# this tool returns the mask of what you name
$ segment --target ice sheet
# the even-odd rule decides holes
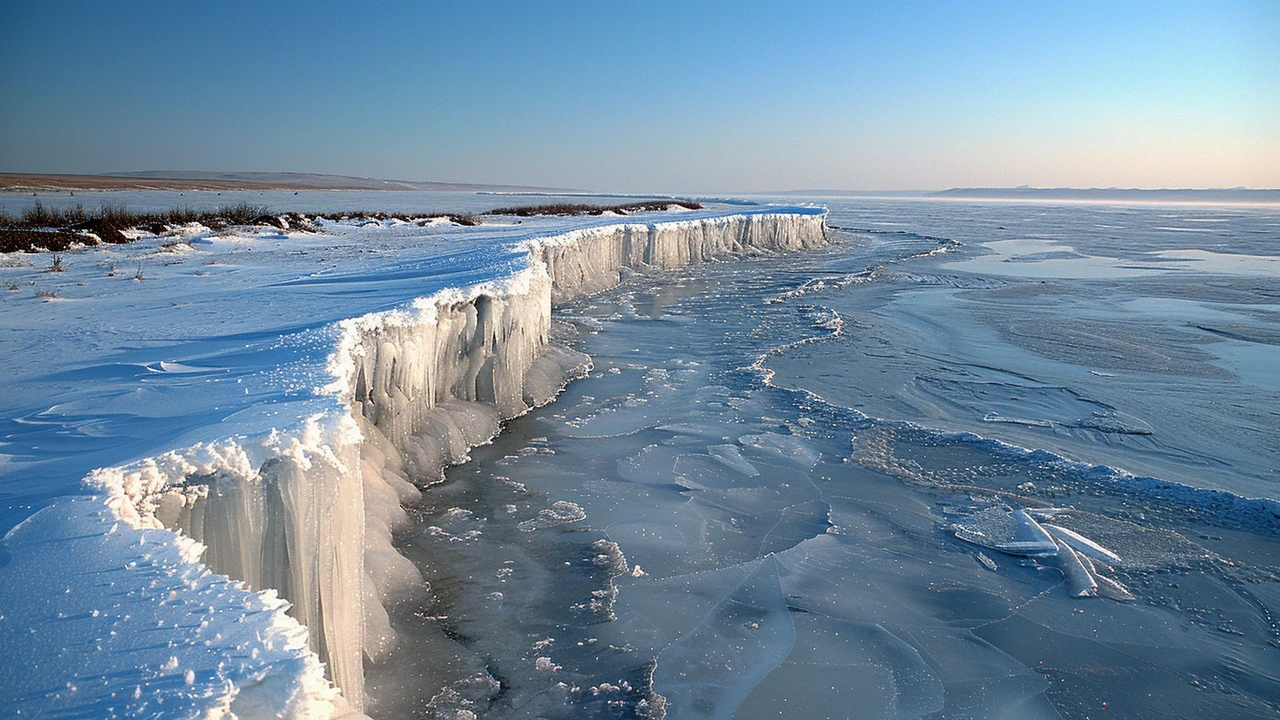
[[[496,497],[508,492],[512,519],[494,511],[478,544],[561,500],[583,507],[586,518],[558,535],[531,534],[556,544],[523,557],[570,587],[595,538],[613,540],[638,574],[613,579],[612,621],[591,625],[562,608],[585,600],[524,604],[520,622],[565,622],[556,642],[581,631],[618,651],[590,656],[600,670],[592,686],[617,674],[608,656],[646,670],[625,676],[633,689],[650,678],[672,715],[726,716],[726,701],[747,692],[732,717],[794,716],[1051,718],[1107,702],[1137,714],[1154,712],[1160,691],[1180,700],[1174,716],[1192,718],[1211,712],[1197,687],[1222,688],[1241,717],[1268,717],[1279,687],[1269,669],[1275,646],[1266,619],[1275,613],[1272,503],[1161,480],[995,440],[1005,428],[1051,429],[1084,447],[1093,442],[1116,456],[1184,457],[1178,449],[1150,442],[1163,425],[1131,410],[1128,397],[1080,391],[1080,375],[1109,382],[1091,373],[1040,376],[1010,363],[967,363],[967,346],[860,334],[895,316],[876,303],[914,293],[1003,292],[1000,303],[1037,297],[1007,292],[1013,281],[988,282],[958,274],[927,284],[939,238],[890,236],[889,252],[908,258],[890,283],[815,283],[866,261],[863,237],[827,253],[674,273],[664,281],[697,291],[670,297],[643,280],[566,309],[584,331],[582,348],[594,357],[591,375],[569,387],[560,402],[515,422],[494,445],[474,451],[471,470],[448,472],[444,493],[491,484]],[[796,638],[780,660],[746,638],[728,644],[715,619],[743,581],[771,560]],[[956,382],[931,384],[934,407],[911,423],[873,416],[872,409],[906,410],[871,392],[861,397],[861,413],[833,401],[833,387],[871,373],[910,378],[923,361],[944,368]],[[1033,558],[977,547],[955,537],[953,527],[998,507],[1003,542],[1034,542],[1043,553]],[[1021,419],[1054,420],[1037,426],[976,419],[983,432],[950,432],[924,421],[980,401],[1025,411]],[[1096,560],[1080,554],[1074,575],[1043,523],[1068,530],[1118,557]],[[813,306],[842,291],[867,294],[841,307],[842,333],[814,320]],[[724,657],[707,683],[685,682],[678,676],[709,656]],[[570,691],[547,717],[598,716]],[[619,701],[617,713],[644,717],[654,698],[637,693]],[[986,342],[984,325],[969,323],[939,337]],[[579,432],[606,408],[617,434]],[[564,672],[591,673],[553,648],[547,656]],[[1097,597],[1073,597],[1069,577],[1095,583]],[[471,616],[466,602],[442,598],[441,614]],[[474,546],[467,574],[484,578],[485,552]],[[1128,588],[1133,600],[1103,595],[1106,581]],[[950,294],[927,307],[937,313],[968,298]],[[758,474],[721,455],[731,445]],[[784,389],[799,369],[807,380],[795,391]],[[1123,667],[1126,655],[1142,659],[1137,668]],[[479,634],[483,613],[465,625]],[[738,442],[748,436],[774,438],[774,442]]]

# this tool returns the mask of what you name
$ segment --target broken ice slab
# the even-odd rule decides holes
[[[756,468],[742,456],[740,451],[735,445],[710,445],[706,451],[716,461],[748,477],[757,477],[760,473]]]
[[[1122,602],[1132,601],[1137,598],[1121,583],[1102,574],[1097,565],[1085,554],[1077,553],[1077,556],[1097,585],[1097,596]]]
[[[1051,536],[1022,508],[1014,510],[1002,505],[985,509],[967,516],[961,521],[953,523],[952,528],[956,537],[969,543],[1011,555],[1034,557],[1055,556],[1058,552],[1058,547]]]
[[[816,465],[820,457],[820,453],[809,443],[803,439],[792,435],[783,435],[772,433],[742,435],[737,441],[744,446],[785,458],[798,464],[802,467],[809,468]]]
[[[1064,527],[1047,523],[1042,526],[1057,540],[1076,551],[1095,559],[1114,564],[1120,563],[1121,559],[1118,555],[1088,538]]]
[[[1098,586],[1091,574],[1071,547],[1059,541],[1058,546],[1057,563],[1064,576],[1068,586],[1068,593],[1073,597],[1079,598],[1090,597],[1096,597],[1098,593]]]

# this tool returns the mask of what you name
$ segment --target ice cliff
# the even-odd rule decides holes
[[[130,465],[95,471],[88,481],[105,492],[115,517],[135,529],[175,529],[205,547],[201,561],[213,571],[242,582],[246,590],[274,592],[293,606],[289,613],[309,631],[308,642],[347,701],[357,708],[363,706],[363,656],[379,658],[395,644],[383,605],[422,586],[416,568],[392,548],[392,533],[409,521],[400,504],[412,500],[450,464],[465,460],[468,449],[493,437],[501,423],[551,399],[567,380],[590,365],[588,357],[554,344],[552,306],[614,286],[632,272],[670,268],[735,256],[788,252],[821,246],[827,241],[824,211],[790,209],[655,222],[622,222],[526,239],[527,264],[507,278],[438,292],[402,308],[375,312],[341,322],[328,366],[333,382],[319,393],[323,401],[299,426],[177,451]],[[277,627],[284,619],[275,616],[267,625]]]

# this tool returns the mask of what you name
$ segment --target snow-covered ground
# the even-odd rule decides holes
[[[720,208],[629,217],[498,219],[465,229],[446,222],[328,222],[315,234],[251,227],[216,233],[195,225],[173,235],[61,253],[0,257],[0,281],[6,286],[0,329],[7,370],[0,382],[6,411],[0,461],[4,540],[0,565],[0,647],[12,664],[0,682],[0,704],[17,715],[203,716],[224,710],[251,717],[267,707],[300,718],[363,706],[363,654],[376,657],[391,644],[382,602],[418,581],[417,571],[390,547],[390,529],[405,519],[399,503],[418,495],[405,470],[425,480],[493,433],[497,422],[547,400],[587,359],[551,345],[550,303],[609,286],[634,268],[674,266],[728,255],[792,250],[824,242],[823,213],[812,209]],[[319,661],[346,697],[341,699],[323,678]]]

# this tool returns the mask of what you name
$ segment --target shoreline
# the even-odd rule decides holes
[[[519,415],[553,396],[582,358],[551,345],[550,311],[556,301],[616,284],[637,267],[671,267],[740,254],[782,252],[825,241],[825,211],[789,208],[753,213],[704,212],[689,216],[596,219],[577,227],[528,228],[503,243],[495,268],[517,271],[442,285],[434,292],[416,293],[410,304],[358,314],[329,325],[307,356],[323,364],[328,385],[289,411],[299,421],[273,420],[254,428],[245,424],[124,465],[101,465],[83,488],[97,497],[90,535],[107,537],[120,528],[170,542],[179,532],[204,546],[199,562],[189,553],[172,565],[172,572],[224,575],[250,591],[273,591],[293,606],[290,619],[278,607],[262,619],[306,641],[291,648],[292,657],[324,663],[330,679],[355,709],[363,705],[363,655],[382,655],[392,642],[383,604],[421,583],[392,545],[392,531],[407,519],[401,505],[418,493],[405,474],[426,478],[493,435],[497,421]],[[29,538],[35,542],[61,535],[59,515],[67,500],[56,500],[36,514],[53,523]],[[28,588],[51,580],[28,569],[12,586]],[[201,372],[173,355],[163,373]],[[287,659],[259,671],[292,678]],[[304,704],[331,700],[326,689],[295,698]],[[171,290],[153,281],[183,270],[148,276],[148,285],[167,297]],[[192,677],[220,679],[218,672],[200,665]],[[209,277],[211,258],[190,276]],[[101,623],[103,633],[115,626],[112,615]],[[136,619],[146,615],[141,607],[126,614]],[[242,592],[218,590],[234,601]],[[154,612],[170,612],[163,602]]]

